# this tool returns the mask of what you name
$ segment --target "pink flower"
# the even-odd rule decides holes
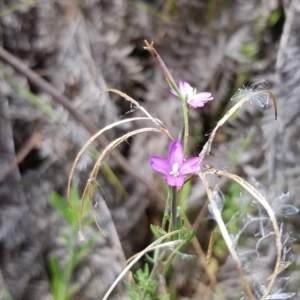
[[[184,185],[184,177],[187,175],[196,173],[200,168],[200,161],[199,157],[195,157],[184,160],[184,155],[183,148],[179,140],[174,140],[170,146],[167,160],[158,156],[150,156],[150,166],[156,171],[162,173],[167,181],[168,185],[173,186],[180,188]]]
[[[181,81],[178,84],[179,90],[183,97],[187,97],[187,101],[190,106],[194,108],[203,107],[205,103],[214,99],[211,93],[207,92],[197,93],[196,89],[192,88],[187,82]],[[172,94],[176,96],[176,93],[172,90],[170,90]]]

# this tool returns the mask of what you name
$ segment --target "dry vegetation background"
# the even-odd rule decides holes
[[[87,122],[96,130],[123,117],[131,108],[118,95],[100,93],[107,87],[119,89],[139,101],[152,115],[162,119],[175,137],[182,126],[180,105],[171,94],[162,73],[149,53],[143,50],[143,40],[155,41],[155,47],[170,69],[174,78],[185,80],[200,91],[211,91],[216,99],[202,109],[191,114],[191,142],[193,156],[199,153],[208,133],[231,104],[230,99],[237,89],[248,83],[251,77],[256,76],[267,81],[278,98],[279,117],[275,123],[272,108],[264,110],[248,105],[220,131],[207,164],[233,171],[247,179],[254,177],[266,187],[271,198],[289,190],[291,204],[300,205],[300,0],[272,0],[253,1],[243,0],[155,0],[151,1],[115,0],[0,0],[0,36],[1,46],[67,97],[70,105],[82,117],[74,119],[74,113],[62,105],[40,85],[14,69],[1,52],[0,97],[0,243],[1,291],[7,288],[15,299],[52,299],[49,288],[50,275],[46,263],[49,253],[55,254],[63,264],[66,254],[66,244],[57,236],[67,225],[47,201],[49,193],[54,190],[65,196],[68,174],[76,154],[92,134],[83,123]],[[128,193],[126,197],[102,174],[99,180],[106,196],[106,203],[100,202],[97,217],[108,237],[99,239],[91,252],[76,269],[72,281],[82,287],[74,299],[101,299],[120,271],[126,258],[143,249],[151,240],[149,224],[159,224],[164,204],[137,177],[164,193],[164,186],[161,176],[156,176],[149,166],[149,154],[164,155],[169,145],[167,138],[156,134],[143,134],[130,140],[119,149],[128,168],[136,174],[135,179],[114,156],[107,161]],[[194,261],[179,261],[172,274],[177,291],[177,299],[199,299],[198,294],[206,280],[202,265]],[[217,259],[217,284],[213,289],[222,291],[225,299],[239,299],[240,286],[234,265],[226,260],[227,251]],[[290,277],[287,291],[298,292],[300,276],[299,267],[299,215],[285,222],[285,230],[296,238],[290,254],[293,264],[283,275]],[[194,181],[188,201],[188,214],[192,223],[206,201],[204,190],[199,181]],[[275,248],[271,241],[264,244],[262,254],[252,271],[265,278],[273,268]],[[82,189],[94,160],[88,151],[79,162],[73,182]],[[30,91],[54,108],[60,117],[54,120],[26,99],[26,91]],[[206,251],[211,224],[203,219],[196,233]],[[127,124],[107,133],[106,138],[110,140],[139,126]],[[24,150],[29,149],[20,163],[14,166],[15,157],[20,158]],[[219,185],[225,194],[230,184],[221,181]],[[121,299],[117,291],[113,299]],[[100,152],[102,146],[95,144]]]

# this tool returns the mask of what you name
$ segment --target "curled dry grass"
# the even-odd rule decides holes
[[[270,98],[272,101],[274,106],[275,120],[277,119],[277,107],[276,98],[274,94],[269,90],[259,90],[257,91],[248,91],[248,94],[244,97],[230,109],[228,110],[221,120],[219,120],[216,126],[211,133],[209,138],[205,145],[204,146],[199,156],[200,156],[200,160],[203,161],[208,154],[210,153],[212,144],[216,134],[217,130],[223,125],[224,125],[227,120],[239,109],[247,102],[250,101],[253,97],[257,97],[260,95],[267,94]]]
[[[253,295],[243,272],[241,263],[225,224],[224,223],[219,209],[213,197],[213,192],[208,183],[205,175],[212,174],[219,175],[227,177],[235,181],[239,184],[253,196],[264,208],[268,214],[273,227],[275,236],[277,252],[275,266],[273,272],[269,278],[269,283],[261,299],[266,299],[270,293],[276,278],[278,274],[284,270],[286,266],[281,266],[281,259],[282,245],[279,227],[276,219],[275,214],[267,200],[251,185],[243,179],[236,175],[227,172],[223,170],[219,170],[209,167],[203,170],[198,174],[203,183],[216,221],[220,229],[222,235],[230,253],[236,263],[237,269],[245,290],[249,299],[254,299]],[[240,108],[254,97],[259,97],[260,94],[267,94],[274,104],[275,120],[277,119],[277,104],[275,95],[269,90],[259,90],[257,91],[251,91],[230,109],[226,113],[213,130],[207,142],[204,146],[200,154],[199,154],[201,163],[207,155],[209,155],[214,138],[218,129]]]
[[[105,132],[117,126],[125,123],[132,122],[140,120],[148,120],[154,123],[158,128],[150,127],[143,128],[132,131],[124,135],[110,143],[104,150],[96,162],[91,172],[81,198],[80,211],[79,229],[79,233],[83,232],[82,231],[82,215],[84,203],[86,196],[88,197],[92,214],[93,212],[94,219],[97,226],[103,235],[106,236],[105,234],[99,225],[93,211],[92,204],[92,200],[95,190],[97,186],[97,182],[96,182],[100,167],[101,167],[105,159],[110,155],[112,151],[129,138],[137,134],[145,132],[155,132],[162,133],[168,135],[172,139],[173,139],[169,132],[163,123],[158,119],[153,117],[136,101],[127,95],[117,90],[111,89],[105,90],[109,92],[114,92],[122,97],[126,100],[131,102],[136,108],[141,110],[147,117],[139,117],[127,119],[115,122],[105,127],[92,136],[84,145],[77,155],[72,165],[68,180],[67,193],[67,198],[70,205],[70,190],[72,178],[77,164],[79,160],[82,155],[93,142],[101,135]]]

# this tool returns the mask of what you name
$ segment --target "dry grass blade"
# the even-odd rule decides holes
[[[134,258],[126,267],[120,274],[116,279],[107,292],[104,296],[102,300],[106,300],[108,298],[110,294],[118,283],[125,275],[136,262],[146,253],[156,249],[157,248],[173,246],[178,243],[181,243],[185,241],[179,240],[175,241],[166,243],[161,245],[159,245],[162,241],[169,237],[174,235],[177,234],[185,232],[185,230],[176,230],[161,237],[155,241],[147,247],[141,252],[135,255]]]
[[[76,166],[81,156],[88,147],[102,134],[106,131],[114,127],[124,123],[140,120],[151,120],[151,118],[145,117],[138,117],[136,118],[132,118],[124,120],[119,121],[111,124],[105,127],[92,136],[84,145],[77,155],[72,165],[68,180],[67,193],[67,198],[70,205],[70,190],[71,182],[75,169]],[[167,132],[166,128],[164,130]],[[171,138],[170,134],[168,134]]]
[[[235,112],[240,108],[248,101],[252,99],[254,97],[261,94],[265,94],[267,93],[270,97],[274,105],[275,115],[275,119],[277,119],[277,107],[276,98],[274,94],[269,90],[258,90],[260,91],[255,91],[250,93],[244,97],[230,109],[228,110],[221,120],[219,120],[216,126],[211,133],[211,134],[208,140],[204,146],[200,154],[199,153],[200,159],[200,161],[203,161],[207,155],[209,155],[211,148],[212,143],[217,131],[232,115]]]
[[[215,233],[217,232],[213,231],[212,231],[210,236],[208,249],[207,252],[206,261],[207,265],[210,265],[212,256],[213,248],[215,241]]]
[[[246,181],[240,177],[234,174],[229,173],[223,170],[216,170],[212,168],[205,170],[205,173],[210,174],[214,174],[218,175],[225,176],[235,181],[247,190],[264,208],[268,214],[274,230],[275,235],[276,245],[277,252],[276,261],[273,273],[269,278],[270,281],[268,286],[266,289],[264,294],[261,299],[266,299],[271,291],[273,285],[277,276],[282,270],[280,266],[281,258],[282,247],[280,231],[276,218],[271,206],[263,196],[251,185]],[[203,175],[200,174],[201,179]]]
[[[266,91],[268,92],[271,99],[273,103],[274,107],[275,120],[277,120],[278,112],[277,107],[277,103],[275,95],[271,92],[270,91]]]
[[[212,194],[212,190],[210,188],[206,178],[206,173],[199,173],[199,177],[200,177],[203,183],[207,193],[210,204],[214,214],[214,217],[220,229],[222,235],[229,251],[232,257],[236,263],[238,272],[248,298],[253,300],[254,298],[248,283],[243,272],[242,266],[237,253],[234,248],[234,246],[226,227],[226,226],[223,221],[220,211],[214,199]]]
[[[79,230],[81,233],[82,227],[81,221],[84,203],[84,201],[86,197],[87,194],[88,196],[91,202],[92,201],[93,193],[95,189],[94,189],[96,182],[97,176],[100,168],[105,159],[111,154],[111,152],[123,142],[127,140],[130,137],[143,132],[157,132],[166,134],[170,136],[167,130],[159,128],[160,129],[150,127],[148,128],[143,128],[132,131],[115,140],[112,142],[105,148],[95,164],[89,178],[84,190],[82,197],[81,196],[80,213]],[[97,226],[98,226],[101,231],[102,231],[100,227],[97,222],[96,218],[94,218]]]

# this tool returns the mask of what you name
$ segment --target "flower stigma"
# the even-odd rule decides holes
[[[174,177],[178,177],[179,175],[179,171],[178,173],[179,168],[179,164],[178,163],[174,163],[172,167],[172,169],[169,174]]]

